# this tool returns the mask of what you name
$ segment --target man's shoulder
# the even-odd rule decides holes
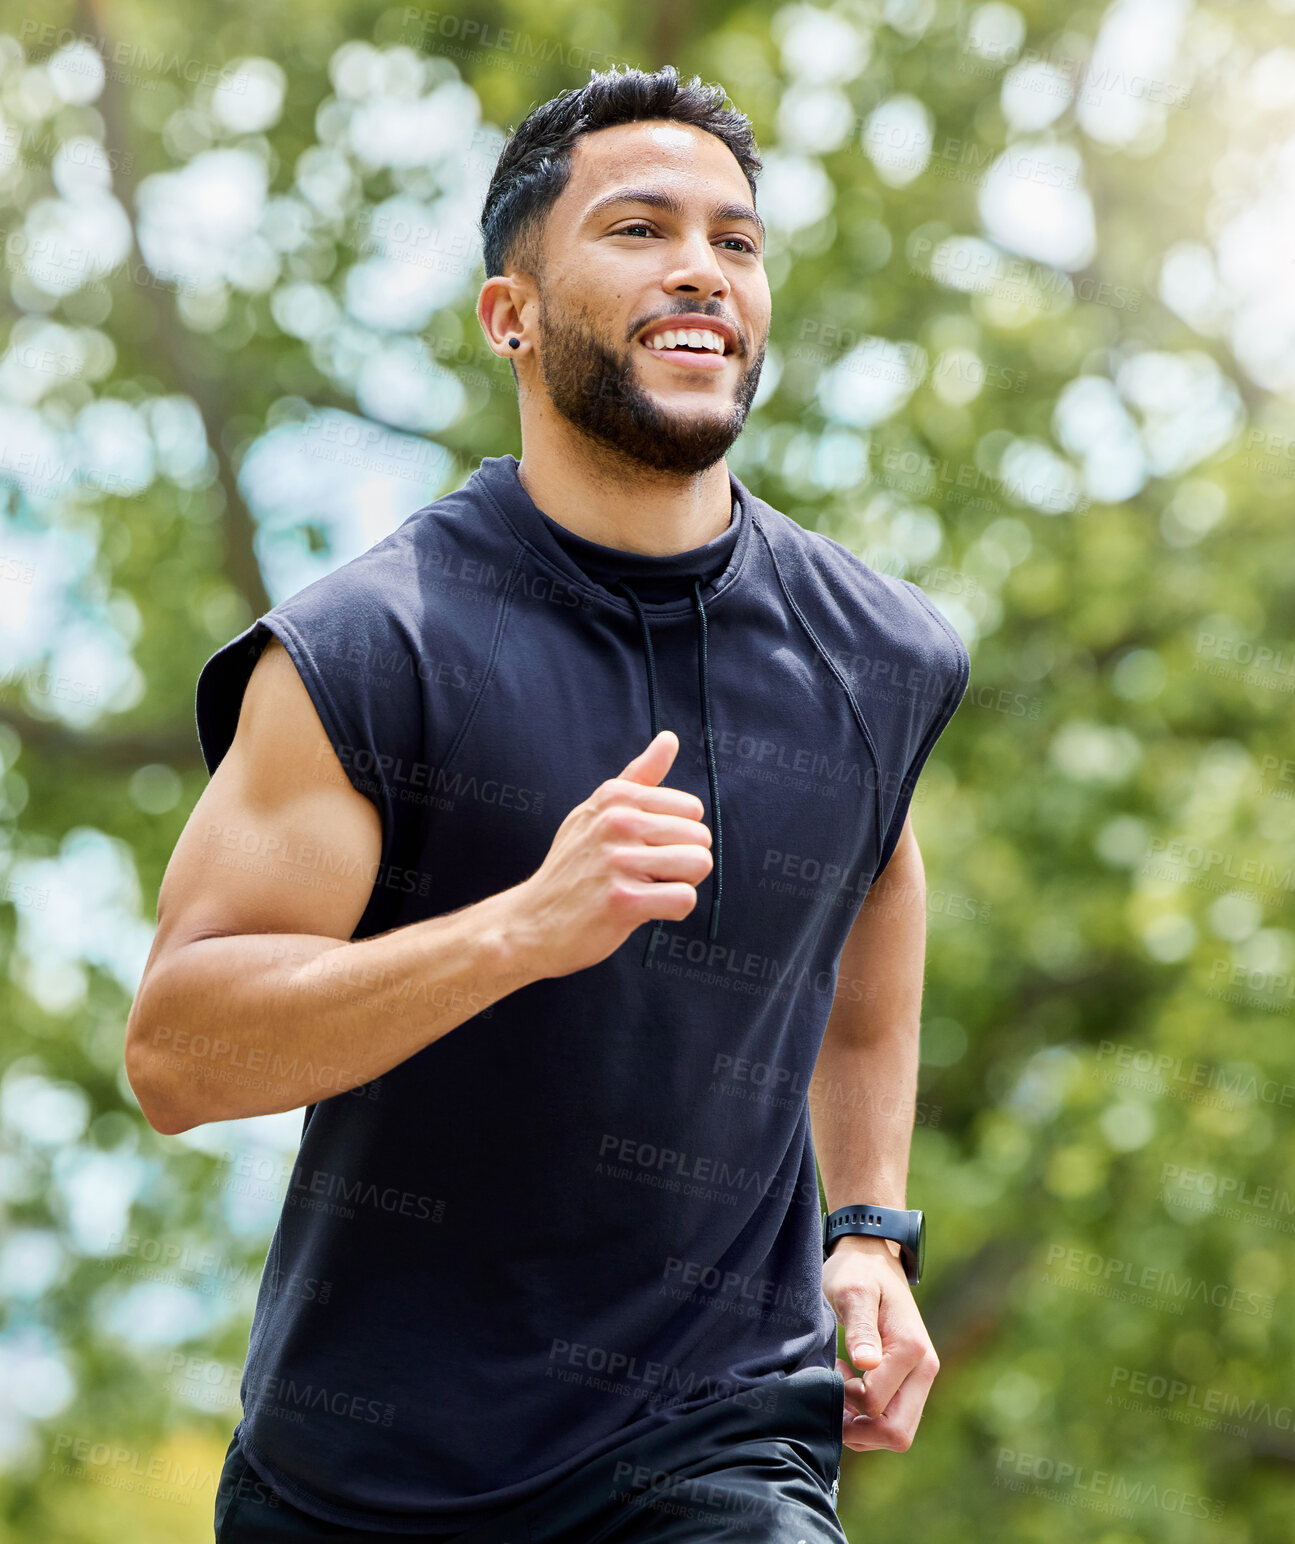
[[[797,602],[813,609],[836,634],[847,633],[900,655],[919,658],[928,663],[940,662],[954,678],[965,675],[970,663],[966,646],[951,623],[916,583],[876,570],[857,553],[833,537],[807,527],[758,499],[756,517],[770,542],[782,579]]]
[[[462,487],[444,494],[405,517],[397,527],[354,556],[297,589],[274,608],[275,614],[301,620],[345,617],[350,624],[407,626],[418,632],[430,611],[443,626],[459,613],[465,618],[478,616],[498,601],[506,585],[511,544],[499,541],[491,521],[482,519],[481,500]]]

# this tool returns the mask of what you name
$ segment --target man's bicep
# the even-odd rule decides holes
[[[159,934],[184,940],[217,934],[280,932],[349,939],[367,906],[382,854],[381,820],[375,805],[352,785],[340,763],[293,662],[278,640],[271,638],[254,668],[242,702],[235,737],[191,814],[169,863],[159,898]]]

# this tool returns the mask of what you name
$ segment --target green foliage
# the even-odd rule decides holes
[[[1274,1544],[1291,1537],[1294,1081],[1289,1050],[1295,999],[1295,764],[1290,739],[1295,377],[1224,313],[1165,280],[1170,260],[1199,263],[1227,219],[1279,181],[1293,121],[1263,62],[1293,40],[1289,5],[1200,4],[1165,62],[1098,89],[1081,68],[1110,14],[1022,0],[1023,40],[975,44],[984,10],[943,0],[846,0],[822,9],[864,42],[853,74],[804,6],[498,2],[451,13],[360,5],[135,5],[10,11],[0,95],[12,159],[4,172],[11,360],[42,316],[111,344],[25,397],[32,366],[1,380],[0,619],[47,607],[38,656],[0,655],[0,1020],[4,1027],[0,1382],[25,1391],[0,1398],[0,1542],[205,1539],[275,1197],[234,1198],[218,1129],[193,1140],[159,1138],[143,1121],[120,1066],[125,1019],[166,860],[206,780],[193,727],[193,681],[207,656],[266,607],[270,558],[288,549],[333,564],[377,537],[303,497],[272,509],[249,494],[248,453],[271,430],[335,409],[362,421],[360,358],[391,338],[338,314],[310,335],[286,328],[285,290],[309,284],[341,306],[385,198],[434,199],[445,167],[360,166],[336,213],[274,249],[268,274],[186,288],[154,274],[140,252],[55,296],[23,267],[59,144],[83,135],[105,147],[115,195],[134,219],[141,185],[214,146],[250,146],[267,163],[271,197],[300,188],[306,159],[339,142],[337,50],[363,41],[384,52],[394,98],[413,59],[475,91],[483,125],[511,126],[534,103],[620,59],[719,80],[756,125],[773,212],[827,185],[822,213],[769,221],[774,311],[765,386],[729,465],[763,499],[928,591],[969,638],[972,687],[925,773],[914,813],[931,893],[922,1080],[909,1200],[929,1213],[928,1277],[917,1292],[943,1364],[911,1455],[845,1455],[840,1511],[852,1537]],[[407,334],[425,340],[424,377],[459,379],[463,405],[427,437],[451,454],[429,485],[397,479],[391,522],[462,481],[481,456],[521,451],[512,376],[482,345],[473,311],[479,273]],[[35,397],[46,423],[66,431],[90,402],[196,404],[206,453],[127,492],[110,480],[16,478]],[[1092,256],[1068,267],[948,241],[981,238],[992,165],[1025,146],[1017,180],[1045,212],[1070,162],[1096,213]],[[287,88],[281,112],[261,130],[213,127],[213,80],[244,57],[279,61]],[[116,64],[99,99],[42,112],[24,70],[87,33]],[[1004,113],[1003,77],[1028,52],[1053,68],[1022,79],[1062,104],[1036,131]],[[1102,139],[1071,99],[1082,81],[1114,123],[1135,104],[1142,128]],[[164,1286],[164,1243],[180,1244],[179,1295],[129,1298],[131,1288]],[[119,667],[59,653],[77,627]],[[899,97],[926,104],[929,145],[916,118],[873,113]],[[122,1313],[157,1318],[152,1345],[123,1332]],[[392,417],[383,451],[419,429]],[[823,128],[843,100],[849,127]],[[1144,474],[1116,480],[1135,452]]]

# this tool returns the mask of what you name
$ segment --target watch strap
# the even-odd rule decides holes
[[[911,1286],[919,1282],[922,1262],[919,1257],[918,1241],[925,1222],[921,1211],[890,1208],[862,1204],[840,1208],[823,1216],[823,1249],[825,1260],[837,1238],[848,1235],[861,1235],[891,1240],[899,1245],[901,1262]]]

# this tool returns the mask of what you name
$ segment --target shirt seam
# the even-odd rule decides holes
[[[911,807],[917,784],[926,763],[957,709],[969,675],[966,652],[960,650],[958,676],[941,699],[939,710],[920,743],[905,773],[904,782],[908,787],[901,789],[900,805],[907,811]],[[873,876],[873,884],[879,878],[898,844],[898,834],[889,852],[885,848],[890,826],[894,824],[893,815],[879,846],[878,864]],[[916,769],[916,775],[910,776],[912,769]]]
[[[867,722],[851,688],[836,663],[825,649],[795,599],[787,582],[769,536],[753,508],[753,524],[760,532],[780,586],[792,611],[818,653],[846,696],[853,715],[858,724],[873,765],[874,775],[874,818],[878,856],[883,842],[881,792],[882,772],[878,753]]]
[[[905,578],[904,583],[919,600],[927,612],[940,626],[953,646],[958,666],[958,674],[964,689],[969,677],[969,653],[965,644],[956,630],[940,610],[917,584]]]
[[[502,649],[502,642],[515,590],[514,581],[521,565],[522,555],[520,550],[515,556],[506,581],[498,618],[496,622],[489,655],[480,684],[466,715],[446,753],[441,766],[441,773],[448,772],[466,739],[491,681]]]

